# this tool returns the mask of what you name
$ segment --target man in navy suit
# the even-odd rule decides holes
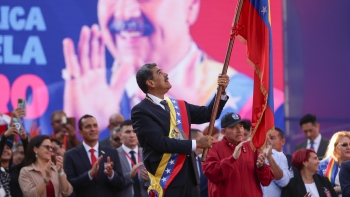
[[[339,179],[341,187],[342,193],[342,197],[350,197],[350,161],[346,161],[341,164],[341,168],[339,174]],[[348,145],[349,147],[349,144]]]
[[[208,106],[196,106],[180,100],[169,98],[164,96],[172,86],[169,81],[168,74],[163,72],[155,63],[143,65],[137,72],[136,77],[137,83],[141,90],[146,94],[146,98],[133,107],[131,114],[132,123],[138,137],[140,144],[143,149],[144,164],[149,173],[151,180],[149,191],[149,196],[161,196],[165,193],[164,197],[183,196],[199,197],[199,182],[198,173],[194,151],[198,148],[211,148],[213,138],[210,136],[205,136],[198,140],[191,140],[190,132],[190,124],[201,124],[210,121],[212,111],[214,103],[214,98]],[[227,75],[219,75],[217,82],[225,90],[230,79]],[[228,98],[224,90],[219,103],[217,118],[218,118]]]
[[[111,148],[99,146],[98,140],[99,134],[99,128],[96,119],[90,115],[85,115],[78,121],[79,133],[83,138],[84,140],[82,144],[66,152],[64,162],[64,170],[67,175],[67,179],[73,187],[76,197],[115,197],[118,190],[121,190],[124,184],[124,179],[121,170],[121,166],[117,151]]]

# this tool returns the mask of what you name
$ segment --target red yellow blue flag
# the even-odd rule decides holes
[[[270,0],[244,0],[239,20],[235,29],[239,39],[245,43],[247,47],[247,56],[248,63],[254,68],[254,84],[253,99],[252,122],[252,135],[251,144],[253,147],[258,149],[264,147],[266,138],[269,132],[274,130],[274,112],[273,89],[273,71],[272,46],[271,23]]]

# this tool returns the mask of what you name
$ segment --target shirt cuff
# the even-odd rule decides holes
[[[221,100],[226,101],[228,97],[225,93],[224,95],[221,95]]]
[[[114,177],[114,172],[113,170],[112,175],[113,176],[107,178],[111,181]]]
[[[192,140],[192,151],[196,151],[196,140]]]
[[[93,180],[93,177],[91,177],[89,172],[88,170],[88,175],[90,180]]]

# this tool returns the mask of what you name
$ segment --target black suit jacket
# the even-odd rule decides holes
[[[98,156],[104,155],[99,167],[98,178],[90,180],[88,173],[89,170],[91,170],[92,166],[88,157],[88,154],[82,144],[65,153],[64,164],[64,170],[71,185],[73,186],[76,197],[117,197],[117,190],[121,190],[124,184],[124,180],[123,175],[121,171],[121,166],[118,154],[116,150],[108,147],[103,147],[99,145]],[[108,155],[114,164],[114,176],[112,180],[109,180],[107,176],[104,172],[104,163],[107,162]]]
[[[168,137],[170,128],[170,114],[158,105],[146,99],[145,99],[133,107],[131,115],[132,123],[140,144],[143,149],[144,164],[146,168],[151,174],[155,174],[157,168],[161,160],[164,153],[171,153],[184,154],[188,156],[182,168],[179,173],[168,187],[179,187],[184,185],[188,176],[192,176],[194,172],[195,179],[197,184],[199,183],[198,172],[195,158],[195,154],[192,150],[192,140],[182,140],[171,139]],[[210,121],[211,114],[214,102],[214,98],[208,106],[198,106],[186,103],[186,105],[188,116],[188,120],[190,124],[201,124]],[[221,100],[219,105],[217,118],[218,118],[226,102]],[[191,139],[191,135],[187,138]]]
[[[341,168],[339,174],[339,179],[342,191],[342,197],[350,197],[350,161],[346,161],[341,164]]]
[[[299,172],[298,173],[294,173],[294,177],[292,178],[291,179],[287,186],[283,188],[281,196],[284,197],[304,197],[307,192],[305,185]],[[320,197],[327,197],[325,190],[326,189],[329,191],[332,197],[338,197],[338,196],[335,192],[332,185],[328,179],[328,178],[321,176],[322,175],[315,174],[313,177]]]
[[[320,160],[323,159],[324,156],[329,143],[329,140],[323,137],[322,136],[320,144],[318,148],[317,153],[318,157]],[[307,146],[307,141],[307,140],[300,143],[295,146],[295,151],[300,149],[308,147]]]

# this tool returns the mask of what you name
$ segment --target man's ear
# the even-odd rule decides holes
[[[190,0],[190,3],[188,7],[187,20],[187,22],[189,26],[193,25],[196,21],[197,20],[200,8],[200,0]]]
[[[147,80],[146,83],[146,85],[153,88],[154,86],[154,82],[151,80]]]

